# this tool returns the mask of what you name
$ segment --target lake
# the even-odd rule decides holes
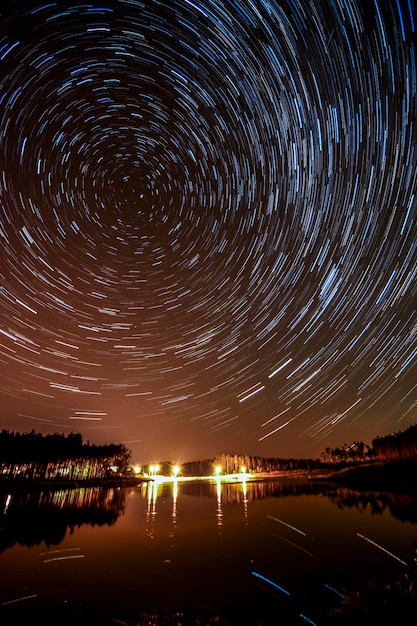
[[[416,624],[416,615],[407,621],[416,593],[417,499],[415,494],[363,493],[322,483],[288,479],[226,483],[213,479],[207,481],[151,483],[120,489],[92,488],[9,494],[1,494],[0,541],[0,624],[109,625],[159,624],[255,626],[298,624],[376,624],[382,614],[389,624],[391,613],[400,624]]]

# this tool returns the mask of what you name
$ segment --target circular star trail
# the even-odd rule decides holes
[[[223,451],[276,456],[316,456],[327,446],[404,429],[416,421],[415,354],[417,155],[416,7],[412,0],[360,2],[330,1],[158,1],[50,2],[5,0],[0,10],[0,244],[0,343],[2,424],[15,430],[78,431],[93,441],[125,441],[139,458],[183,456],[186,461]]]

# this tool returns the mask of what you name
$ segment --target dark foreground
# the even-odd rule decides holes
[[[220,625],[239,626],[356,626],[388,623],[414,626],[417,612],[416,529],[417,499],[410,492],[390,493],[384,485],[396,479],[396,486],[402,490],[413,467],[382,468],[375,464],[371,467],[347,468],[312,476],[258,477],[244,484],[234,481],[195,481],[191,483],[143,483],[140,488],[117,489],[130,482],[114,479],[70,491],[37,484],[32,492],[3,493],[4,507],[0,548],[0,626],[20,624],[62,626]],[[360,487],[353,490],[348,483],[357,480]]]
[[[309,477],[313,480],[326,480],[359,490],[371,490],[398,492],[414,492],[417,488],[417,460],[390,463],[377,462],[341,468],[318,473]]]

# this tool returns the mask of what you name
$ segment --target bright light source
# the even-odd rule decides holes
[[[133,467],[133,471],[135,474],[139,474],[141,471],[141,467],[139,466],[135,466]]]
[[[150,476],[156,477],[155,476],[160,468],[158,464],[154,465],[150,465],[149,468],[149,472]]]
[[[172,469],[172,473],[174,477],[177,477],[180,472],[180,467],[177,465],[175,465]]]
[[[222,470],[221,466],[216,466],[215,471],[216,475],[219,476],[220,476],[220,475],[222,471]]]

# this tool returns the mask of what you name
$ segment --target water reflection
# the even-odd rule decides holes
[[[417,525],[417,494],[381,492],[369,492],[365,493],[343,488],[338,488],[331,492],[326,493],[327,497],[340,508],[354,508],[361,511],[369,508],[373,515],[382,515],[385,510],[388,510],[393,517],[403,522],[410,522]]]
[[[391,585],[392,606],[398,611],[397,596],[407,597],[417,593],[417,572],[409,550],[417,536],[417,528],[400,524],[405,520],[416,524],[417,496],[412,494],[364,493],[321,483],[284,480],[227,482],[214,478],[206,481],[187,482],[176,479],[166,483],[153,481],[131,489],[82,489],[31,494],[3,494],[0,498],[0,576],[2,583],[0,594],[0,624],[15,624],[23,617],[32,624],[36,609],[43,619],[53,608],[55,621],[39,621],[43,626],[52,622],[62,626],[132,624],[227,624],[231,626],[314,623],[323,626],[328,623],[362,624],[355,614],[368,609],[376,597],[382,606],[387,597],[387,583]],[[34,546],[42,541],[47,545],[34,550],[4,549],[15,545]],[[349,621],[338,622],[338,617],[350,614]],[[89,527],[104,524],[112,528],[93,529]]]
[[[57,545],[62,542],[68,531],[73,532],[74,528],[87,524],[91,526],[113,525],[125,509],[125,491],[121,489],[85,488],[27,493],[3,494],[2,514],[0,518],[0,553],[15,544],[30,546],[38,545],[43,541],[48,545]]]
[[[248,523],[248,505],[247,486],[247,482],[246,480],[242,482],[242,485],[243,501],[244,507],[244,516],[246,524]]]
[[[380,515],[387,509],[394,518],[403,522],[407,521],[417,524],[417,494],[411,493],[369,492],[359,492],[352,489],[323,483],[285,480],[245,481],[228,483],[218,478],[208,481],[182,482],[178,480],[167,483],[150,483],[143,488],[143,495],[147,494],[148,502],[152,501],[152,517],[156,517],[156,503],[159,491],[164,498],[174,497],[175,503],[175,518],[177,514],[177,504],[178,492],[185,496],[216,498],[217,505],[216,510],[217,525],[220,529],[223,524],[223,505],[243,502],[245,520],[248,521],[248,513],[250,502],[271,497],[282,498],[290,496],[321,495],[326,497],[339,508],[355,508],[359,511],[370,510],[373,515]]]
[[[245,481],[229,484],[217,478],[210,481],[182,482],[177,479],[169,483],[151,482],[143,485],[139,492],[147,500],[145,533],[150,540],[154,538],[159,500],[172,499],[171,520],[171,537],[174,533],[180,511],[179,496],[213,498],[217,501],[213,514],[220,535],[224,522],[224,506],[232,504],[242,505],[245,524],[249,523],[250,504],[256,500],[273,497],[282,498],[290,496],[317,495],[325,496],[339,509],[354,508],[361,512],[368,510],[374,515],[382,515],[387,509],[396,520],[417,524],[417,495],[382,492],[358,492],[348,488],[309,482],[273,481]],[[123,489],[81,488],[75,489],[13,494],[2,494],[0,501],[0,553],[15,544],[29,546],[38,545],[43,541],[48,545],[57,545],[63,540],[67,533],[82,525],[113,525],[125,511],[127,490]]]
[[[220,533],[221,532],[221,528],[223,524],[222,500],[222,488],[221,479],[218,477],[216,480],[216,488],[217,510],[216,514],[217,520],[217,524],[219,532]]]
[[[299,480],[293,481],[287,479],[281,480],[254,480],[254,479],[229,482],[217,477],[210,480],[191,481],[180,482],[181,493],[188,496],[209,497],[214,497],[218,498],[218,490],[221,489],[221,497],[223,504],[229,504],[235,502],[241,502],[242,498],[248,502],[255,500],[271,497],[281,497],[303,495],[317,495],[328,491],[329,486],[316,482],[307,482]],[[163,483],[167,486],[170,483]]]
[[[177,511],[178,489],[178,480],[174,480],[173,485],[173,491],[172,498],[173,496],[172,513],[172,526],[173,530],[172,534],[174,534],[175,526],[176,528],[177,516]]]
[[[147,483],[144,493],[147,497],[146,527],[146,533],[151,540],[154,536],[154,529],[156,517],[156,504],[160,483],[151,481],[152,482]]]

